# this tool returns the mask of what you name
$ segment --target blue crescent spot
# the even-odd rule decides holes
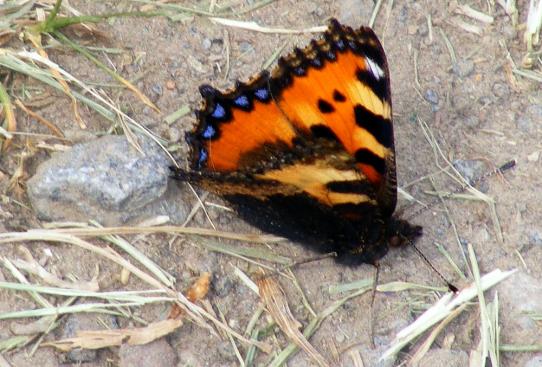
[[[340,39],[336,42],[336,46],[341,50],[343,50],[345,47],[345,45],[342,39]]]
[[[218,103],[217,103],[213,112],[211,115],[213,117],[219,119],[224,117],[225,115],[225,110],[223,106]]]
[[[244,107],[248,107],[249,105],[249,101],[247,97],[248,96],[242,95],[238,97],[234,100],[234,102],[237,106]]]
[[[216,130],[212,125],[208,125],[204,131],[203,130],[202,136],[207,139],[209,139],[213,138],[216,134]]]
[[[204,164],[208,157],[207,151],[203,148],[201,148],[199,152],[198,165],[200,167]]]
[[[258,88],[255,92],[255,96],[260,100],[264,101],[269,99],[269,92],[267,89],[263,88],[259,89]]]

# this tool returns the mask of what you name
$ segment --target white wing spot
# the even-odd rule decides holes
[[[365,59],[366,65],[368,70],[370,70],[374,77],[378,80],[384,77],[386,75],[385,74],[381,67],[374,61],[368,57],[365,57]]]

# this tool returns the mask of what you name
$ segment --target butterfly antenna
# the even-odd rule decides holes
[[[512,168],[516,165],[516,159],[509,161],[502,165],[492,170],[485,173],[479,177],[475,178],[469,183],[464,184],[460,187],[453,191],[442,195],[423,207],[420,208],[414,212],[406,218],[408,220],[418,216],[424,211],[432,207],[441,202],[442,199],[446,199],[452,196],[465,191],[470,187],[473,187],[490,177],[496,174],[502,174],[506,171]]]
[[[459,291],[457,287],[447,280],[435,267],[427,258],[423,253],[414,243],[410,243],[410,245],[429,267],[436,273],[447,286],[450,291],[454,293],[456,293]]]

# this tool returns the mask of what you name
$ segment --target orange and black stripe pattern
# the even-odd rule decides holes
[[[264,71],[246,83],[237,83],[234,89],[222,92],[208,85],[199,87],[205,102],[197,113],[199,125],[186,137],[192,147],[192,172],[177,171],[177,178],[197,182],[207,189],[223,195],[229,200],[262,207],[268,219],[276,215],[278,221],[282,217],[294,222],[290,230],[318,235],[318,223],[288,217],[292,202],[305,206],[299,209],[324,221],[335,221],[335,228],[327,233],[332,250],[338,240],[346,243],[338,245],[347,252],[370,252],[360,262],[372,262],[386,252],[379,243],[395,208],[396,200],[395,160],[389,71],[384,51],[375,33],[368,26],[355,30],[331,19],[328,29],[320,39],[314,40],[304,49],[297,48],[290,54],[279,59],[277,67],[270,73]]]

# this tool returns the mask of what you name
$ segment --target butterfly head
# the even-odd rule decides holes
[[[387,233],[388,245],[391,247],[397,247],[405,245],[413,244],[423,233],[422,226],[413,225],[406,221],[400,219],[392,218],[387,227]]]

